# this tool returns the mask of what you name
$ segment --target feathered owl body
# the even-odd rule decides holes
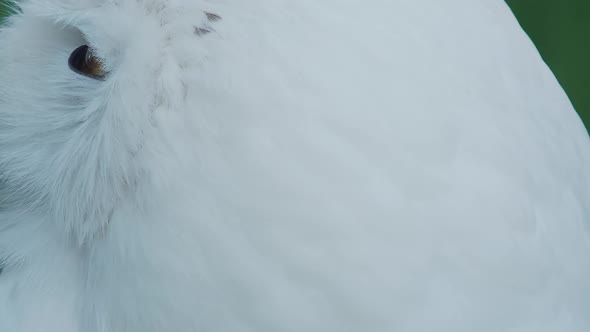
[[[501,0],[336,1],[292,0],[143,0],[28,0],[0,32],[0,246],[4,269],[0,277],[0,332],[188,332],[293,331],[410,332],[427,331],[586,332],[590,327],[590,141],[582,124],[558,84]],[[89,77],[67,63],[79,46],[87,44],[104,75]]]

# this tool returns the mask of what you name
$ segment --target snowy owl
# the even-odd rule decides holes
[[[590,140],[570,102],[502,0],[24,0],[0,31],[0,262],[0,332],[590,332]]]

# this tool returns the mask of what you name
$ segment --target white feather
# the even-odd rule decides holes
[[[582,124],[561,88],[501,0],[321,0],[109,0],[28,0],[0,34],[0,252],[6,263],[0,278],[0,332],[237,332],[241,331],[470,332],[587,332],[590,328],[590,141]],[[104,82],[81,76],[67,68],[68,55],[81,44],[91,45],[110,74]],[[217,13],[223,20],[212,22],[205,13]]]

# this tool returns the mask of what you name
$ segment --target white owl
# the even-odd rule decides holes
[[[25,0],[0,31],[0,261],[0,332],[590,332],[590,139],[568,99],[502,0]]]

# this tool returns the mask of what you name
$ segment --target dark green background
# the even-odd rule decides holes
[[[590,0],[507,0],[522,25],[536,44],[546,62],[547,62],[570,97],[574,105],[584,120],[588,128],[590,128]],[[0,16],[7,13],[6,7],[2,4],[7,0],[0,0]]]
[[[9,13],[9,11],[6,4],[8,3],[8,0],[0,0],[0,21],[1,19],[1,18]]]
[[[2,1],[2,4],[0,6],[0,17],[4,16],[4,14],[5,16],[7,12],[5,6],[4,8],[4,4]]]
[[[509,4],[525,29],[536,44],[540,52],[553,71],[564,88],[590,130],[590,0],[507,0]]]

